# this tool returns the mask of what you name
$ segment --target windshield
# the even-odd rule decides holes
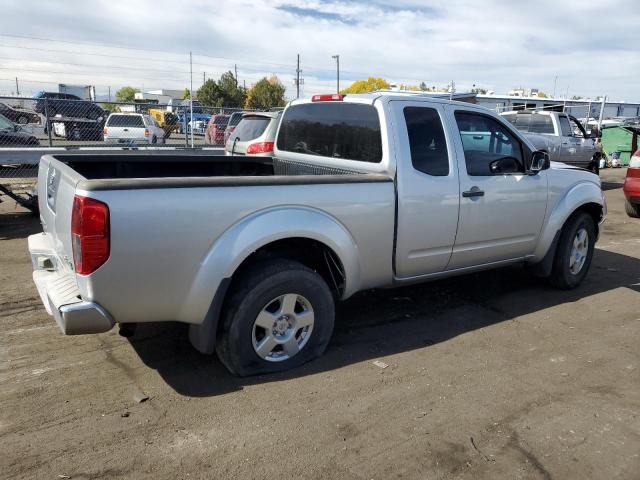
[[[0,115],[0,129],[14,129],[14,124],[5,117],[2,115]]]
[[[143,128],[144,124],[141,116],[137,115],[111,115],[108,120],[107,125],[113,127],[136,127]]]
[[[236,137],[240,141],[245,141],[252,140],[262,135],[266,129],[269,123],[272,119],[270,117],[254,116],[250,116],[242,119],[235,129],[232,135],[235,140]]]

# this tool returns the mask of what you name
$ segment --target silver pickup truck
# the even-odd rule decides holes
[[[560,162],[586,169],[598,174],[601,152],[594,141],[597,135],[588,134],[578,119],[566,113],[550,111],[509,111],[500,114],[520,131],[533,145],[536,149],[549,153],[551,160]]]
[[[549,160],[547,153],[536,151],[529,141],[501,117],[479,106],[404,94],[371,94],[367,95],[322,95],[290,103],[283,113],[277,134],[274,158],[121,154],[117,155],[43,156],[38,173],[39,205],[44,232],[28,237],[36,284],[45,305],[65,334],[97,333],[142,322],[180,321],[190,325],[189,335],[194,348],[209,354],[215,350],[224,364],[235,374],[245,375],[289,369],[322,354],[333,332],[335,302],[366,288],[399,286],[518,263],[525,264],[559,288],[575,288],[587,274],[606,207],[598,175]]]

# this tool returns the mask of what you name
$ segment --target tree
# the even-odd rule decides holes
[[[246,98],[246,92],[244,88],[238,86],[237,80],[231,71],[229,71],[222,74],[218,82],[218,87],[220,94],[220,99],[221,103],[220,106],[241,108],[245,102]]]
[[[276,107],[283,107],[287,104],[284,97],[285,93],[285,88],[275,75],[269,78],[264,77],[251,87],[247,93],[245,104],[245,108],[258,109],[268,109]]]
[[[471,93],[473,93],[483,95],[487,94],[487,90],[488,89],[475,87],[471,89]]]
[[[125,86],[121,88],[116,92],[116,100],[119,102],[133,102],[135,98],[135,93],[141,92],[140,90],[130,86]]]
[[[185,88],[182,96],[182,100],[187,100],[191,98],[191,94],[189,89],[187,88]]]
[[[211,79],[207,79],[200,89],[196,93],[197,98],[200,103],[207,106],[220,106],[221,101],[219,88],[216,82]]]
[[[383,78],[370,77],[366,80],[358,80],[354,82],[347,88],[340,92],[346,94],[351,94],[366,93],[378,90],[383,90],[390,89],[390,84]]]

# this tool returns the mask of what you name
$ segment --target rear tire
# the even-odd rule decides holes
[[[152,144],[156,144],[157,142],[157,137],[154,135],[152,138],[151,142]]]
[[[222,363],[233,373],[244,376],[283,371],[299,366],[321,355],[328,345],[334,327],[335,307],[332,293],[320,275],[300,263],[285,259],[278,259],[257,264],[234,282],[233,290],[226,302],[222,317],[222,328],[217,337],[216,352]]]
[[[555,287],[561,289],[574,289],[582,282],[588,271],[592,260],[596,237],[594,221],[591,216],[584,212],[578,212],[569,218],[564,226],[557,245],[552,271],[548,281]]]
[[[638,204],[632,204],[626,197],[625,200],[625,211],[629,217],[636,218],[640,218],[640,205]]]

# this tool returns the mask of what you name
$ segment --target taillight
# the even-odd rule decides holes
[[[148,137],[150,133],[148,129],[145,129],[144,132],[144,136],[147,137]]]
[[[257,154],[264,153],[273,152],[274,148],[274,142],[257,142],[259,143],[254,143],[249,146],[246,151],[246,154]]]
[[[630,159],[629,168],[640,168],[640,150],[637,150]]]
[[[320,95],[316,95],[312,96],[312,102],[325,101],[342,101],[346,95],[347,94],[318,94]]]
[[[104,127],[103,132],[104,135],[108,135],[108,128],[106,127]]]
[[[91,274],[108,260],[110,252],[109,213],[109,207],[104,203],[91,198],[76,195],[74,199],[71,224],[72,244],[75,269],[76,273],[83,275]]]
[[[229,127],[229,133],[233,133],[233,132],[235,129],[235,127]]]

